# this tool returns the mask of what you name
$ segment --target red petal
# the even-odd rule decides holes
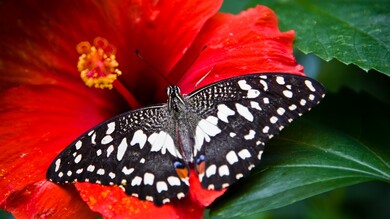
[[[194,171],[191,171],[190,178],[190,193],[183,199],[179,200],[175,200],[171,203],[166,204],[159,207],[155,206],[152,202],[146,201],[141,201],[137,198],[126,195],[120,187],[112,187],[86,183],[76,183],[76,186],[79,191],[81,196],[93,210],[98,212],[106,218],[184,218],[189,218],[193,219],[198,218],[203,218],[203,212],[204,208],[213,202],[217,198],[227,190],[215,191],[202,189],[198,178]]]
[[[24,189],[13,193],[9,196],[7,200],[1,204],[1,208],[11,212],[17,218],[97,218],[98,214],[91,211],[87,205],[83,202],[82,202],[78,193],[72,185],[65,186],[62,188],[54,184],[44,180],[36,183],[27,185]]]
[[[208,72],[211,73],[199,83],[198,87],[206,85],[219,80],[244,74],[263,72],[284,72],[298,74],[302,75],[303,67],[297,64],[292,52],[292,45],[294,38],[294,31],[282,32],[278,29],[277,18],[273,11],[264,6],[258,6],[243,12],[237,15],[225,14],[220,13],[210,19],[201,31],[190,50],[175,71],[183,71],[185,65],[195,59],[197,60],[186,73],[183,77],[180,83],[182,90],[186,93],[191,92],[194,88],[196,83]],[[200,51],[205,45],[207,47],[201,54]],[[199,55],[197,59],[195,57]]]
[[[123,28],[121,38],[125,41],[118,43],[118,56],[120,67],[125,73],[120,80],[128,87],[132,88],[136,96],[150,97],[147,103],[153,103],[167,100],[165,96],[157,100],[154,97],[158,91],[157,97],[161,93],[165,94],[165,89],[169,84],[160,73],[166,76],[171,84],[177,81],[170,80],[176,76],[168,75],[172,69],[183,56],[194,40],[203,26],[209,18],[216,14],[222,3],[222,0],[204,1],[197,0],[191,1],[157,1],[152,3],[149,1],[141,1],[132,5],[123,5],[107,1],[104,7],[108,14],[115,15],[109,19],[113,23],[118,24],[120,28]],[[144,60],[141,60],[134,52],[137,48]],[[143,83],[145,78],[151,79],[147,83]],[[121,50],[127,52],[119,54]],[[125,62],[127,66],[121,64]]]
[[[17,209],[17,203],[11,204],[10,198],[14,200],[25,191],[30,191],[33,197],[35,191],[41,191],[41,195],[50,193],[55,196],[59,188],[50,191],[53,187],[41,188],[47,168],[57,154],[79,135],[97,123],[117,113],[110,105],[100,99],[94,98],[86,93],[78,93],[52,86],[32,86],[30,87],[16,87],[3,92],[0,98],[0,119],[2,123],[0,130],[0,205],[10,211]],[[34,202],[28,203],[30,199],[24,199],[28,196],[22,196],[20,203],[34,210],[58,211],[62,209],[50,210],[52,203],[40,202]],[[84,205],[79,198],[72,206],[67,206],[68,210],[77,209],[84,209],[77,206]],[[31,215],[43,213],[31,211]],[[62,197],[66,199],[75,199],[71,197]],[[62,195],[67,195],[63,191]],[[12,209],[7,208],[12,205]]]
[[[201,185],[198,177],[194,171],[191,171],[190,178],[189,182],[191,187],[190,190],[190,196],[193,201],[197,202],[202,206],[208,206],[213,202],[219,197],[224,194],[224,192],[228,189],[223,189],[219,191],[214,190],[210,190],[204,189]]]
[[[141,201],[137,198],[126,195],[123,190],[118,187],[103,186],[95,184],[83,183],[76,183],[76,186],[79,191],[81,196],[85,202],[89,205],[91,209],[100,213],[103,217],[108,218],[156,218],[154,217],[163,218],[180,218],[176,210],[177,206],[173,206],[172,204],[166,204],[160,207],[155,206],[152,202],[146,201]]]

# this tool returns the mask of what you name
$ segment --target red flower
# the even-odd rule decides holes
[[[97,124],[121,112],[129,110],[136,104],[130,97],[136,97],[142,105],[166,101],[165,90],[167,82],[153,70],[151,66],[162,72],[171,83],[177,83],[185,94],[192,91],[199,80],[210,72],[197,86],[200,87],[221,79],[248,73],[278,71],[302,74],[302,67],[296,64],[292,51],[293,31],[282,33],[278,30],[276,17],[270,9],[260,6],[236,15],[217,13],[222,1],[148,1],[144,0],[122,1],[94,1],[90,0],[58,1],[9,1],[1,2],[0,15],[0,92],[0,176],[0,207],[19,217],[87,218],[97,216],[93,211],[98,212],[105,217],[148,217],[157,216],[170,218],[181,217],[201,218],[205,207],[224,192],[203,191],[194,172],[190,178],[190,194],[184,199],[157,208],[153,203],[126,196],[120,188],[85,183],[63,186],[56,185],[45,179],[46,170],[57,154],[82,133]],[[107,48],[108,53],[116,51],[115,60],[119,63],[119,67],[112,63],[112,69],[118,68],[122,71],[113,90],[88,88],[81,80],[76,65],[79,55],[74,47],[81,42],[94,39],[98,36],[105,37],[113,47]],[[137,48],[150,67],[134,53]],[[205,45],[205,50],[200,52]]]

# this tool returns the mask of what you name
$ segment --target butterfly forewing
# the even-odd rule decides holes
[[[174,163],[178,161],[182,164],[185,164],[176,146],[176,133],[170,131],[174,129],[174,124],[168,119],[167,106],[163,105],[129,112],[116,117],[94,128],[83,135],[69,146],[54,160],[47,173],[47,178],[54,182],[65,183],[78,181],[120,186],[128,195],[132,195],[144,200],[154,201],[158,205],[168,202],[173,198],[181,198],[185,196],[188,190],[188,178],[184,177],[180,178],[174,167]],[[186,165],[182,168],[189,169]]]
[[[198,161],[197,171],[203,187],[210,189],[219,189],[227,187],[239,179],[249,174],[250,170],[259,163],[264,149],[264,143],[278,133],[294,119],[318,104],[323,97],[325,91],[319,83],[306,77],[287,74],[256,74],[233,78],[212,84],[189,95],[189,99],[194,113],[199,112],[201,120],[196,125],[194,160]],[[204,159],[204,165],[200,164]]]

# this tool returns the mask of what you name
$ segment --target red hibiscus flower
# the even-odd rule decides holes
[[[79,183],[63,186],[46,181],[45,174],[51,162],[66,146],[86,130],[119,113],[147,104],[166,101],[165,88],[168,84],[154,69],[158,69],[171,83],[180,86],[183,93],[189,93],[194,89],[225,78],[256,72],[286,72],[302,74],[302,67],[296,64],[292,51],[293,31],[282,33],[278,29],[276,16],[269,8],[259,6],[236,15],[217,13],[222,1],[150,1],[146,0],[120,1],[93,1],[89,0],[59,1],[10,1],[1,2],[0,15],[1,28],[0,33],[0,122],[0,207],[19,217],[41,217],[68,218],[76,216],[80,218],[97,217],[96,211],[104,217],[132,218],[157,216],[169,218],[201,218],[205,207],[224,192],[203,191],[193,171],[190,177],[190,191],[186,198],[158,207],[150,202],[127,196],[120,188],[86,183]],[[140,51],[143,61],[136,55],[135,50]],[[114,89],[100,89],[95,87],[114,87]],[[84,43],[94,39],[95,43]],[[77,66],[78,58],[83,61]],[[80,80],[80,71],[84,81]]]

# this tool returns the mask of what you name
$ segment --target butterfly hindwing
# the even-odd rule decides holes
[[[175,162],[185,164],[176,146],[176,133],[168,130],[174,130],[174,124],[170,122],[166,104],[159,106],[146,108],[122,114],[98,126],[84,134],[69,146],[54,160],[47,173],[47,178],[57,183],[82,182],[89,182],[107,185],[118,185],[129,195],[136,196],[143,200],[153,201],[158,205],[168,202],[173,198],[183,198],[188,191],[188,176],[179,176],[174,167]],[[188,174],[188,165],[183,165],[184,172]],[[171,129],[167,128],[163,131],[161,127],[171,127]]]
[[[197,163],[196,168],[203,187],[210,189],[220,189],[229,186],[240,178],[249,174],[250,170],[259,163],[264,149],[264,143],[277,134],[287,125],[300,115],[319,103],[325,92],[323,87],[316,81],[306,77],[288,74],[271,73],[273,74],[255,74],[223,80],[200,89],[189,95],[188,100],[193,106],[194,113],[199,111],[201,120],[197,124],[195,130],[195,144],[194,159]]]

